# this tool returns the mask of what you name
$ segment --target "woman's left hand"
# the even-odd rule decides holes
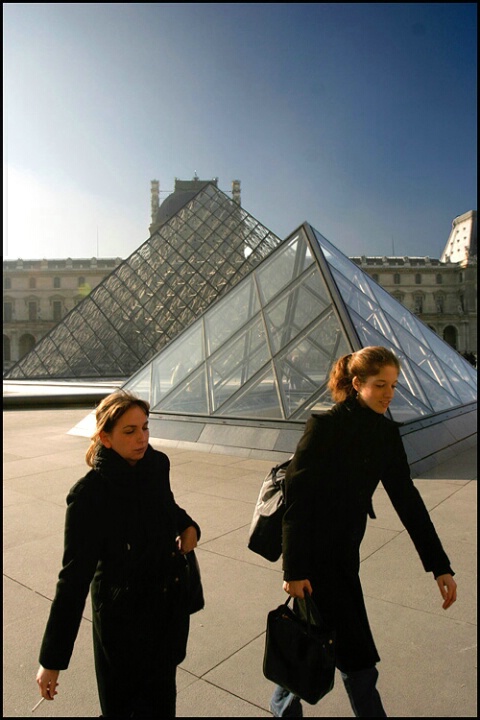
[[[196,528],[193,526],[189,526],[183,531],[177,539],[178,548],[181,554],[185,554],[189,552],[194,549],[197,545],[198,540]]]
[[[457,591],[457,585],[451,574],[445,574],[437,577],[436,580],[443,598],[444,600],[443,609],[447,609],[456,601]]]

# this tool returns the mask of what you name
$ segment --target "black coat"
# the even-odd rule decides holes
[[[314,597],[325,619],[337,629],[337,666],[343,670],[358,670],[373,666],[379,659],[367,618],[359,575],[359,549],[366,529],[367,515],[375,517],[371,499],[380,480],[414,543],[426,571],[432,571],[435,576],[453,572],[422,499],[411,479],[407,458],[397,425],[382,415],[361,406],[355,399],[348,399],[322,414],[315,414],[309,419],[285,478],[286,510],[283,522],[283,567],[285,580],[299,580],[307,578],[311,581]]]
[[[104,715],[116,715],[115,698],[133,677],[136,689],[147,683],[184,659],[189,627],[189,616],[185,600],[185,558],[179,554],[174,538],[192,524],[200,537],[200,529],[188,514],[176,504],[170,486],[168,456],[149,447],[143,459],[132,467],[113,450],[102,449],[95,467],[71,489],[67,499],[63,564],[40,652],[40,664],[46,668],[61,670],[68,667],[90,585],[92,598],[94,651],[100,698]]]

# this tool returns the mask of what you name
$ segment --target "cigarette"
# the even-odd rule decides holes
[[[31,712],[33,713],[39,706],[44,700],[46,698],[42,697],[32,709]]]

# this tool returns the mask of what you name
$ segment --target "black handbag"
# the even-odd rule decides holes
[[[187,603],[189,614],[192,614],[204,608],[205,604],[199,564],[194,550],[184,554],[186,571],[186,581]]]
[[[268,613],[263,670],[264,676],[310,704],[315,704],[334,688],[335,666],[335,632],[325,626],[318,610],[310,596],[305,592],[305,601],[295,600],[294,611],[288,607],[291,597],[283,604]]]
[[[284,491],[284,480],[286,471],[292,458],[272,468],[264,480],[262,484],[255,508],[249,532],[248,547],[252,551],[273,562],[279,559],[282,551],[282,521],[285,510]]]

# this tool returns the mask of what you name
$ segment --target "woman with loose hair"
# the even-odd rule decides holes
[[[375,683],[378,676],[376,664],[380,659],[369,625],[359,574],[359,549],[366,529],[367,517],[375,518],[372,502],[373,494],[380,480],[410,536],[426,571],[433,573],[443,598],[443,609],[450,607],[456,601],[456,585],[451,567],[422,499],[411,480],[410,471],[398,426],[384,416],[394,396],[400,369],[399,360],[390,349],[374,346],[340,357],[331,370],[328,387],[336,403],[330,411],[311,415],[286,474],[282,548],[285,591],[301,603],[305,592],[311,595],[325,620],[336,632],[336,664],[341,673],[354,714],[358,717],[387,717]],[[277,685],[270,706],[274,716],[302,717],[303,713],[300,699]]]
[[[177,665],[185,658],[189,628],[188,581],[185,555],[194,549],[200,536],[200,528],[186,512],[176,504],[170,486],[168,456],[150,447],[148,425],[149,403],[124,391],[118,391],[103,399],[96,410],[96,429],[85,458],[91,469],[68,493],[63,563],[40,651],[40,668],[37,674],[37,681],[42,698],[54,700],[59,672],[68,668],[89,589],[92,597],[94,658],[101,709],[104,717],[175,717]]]

